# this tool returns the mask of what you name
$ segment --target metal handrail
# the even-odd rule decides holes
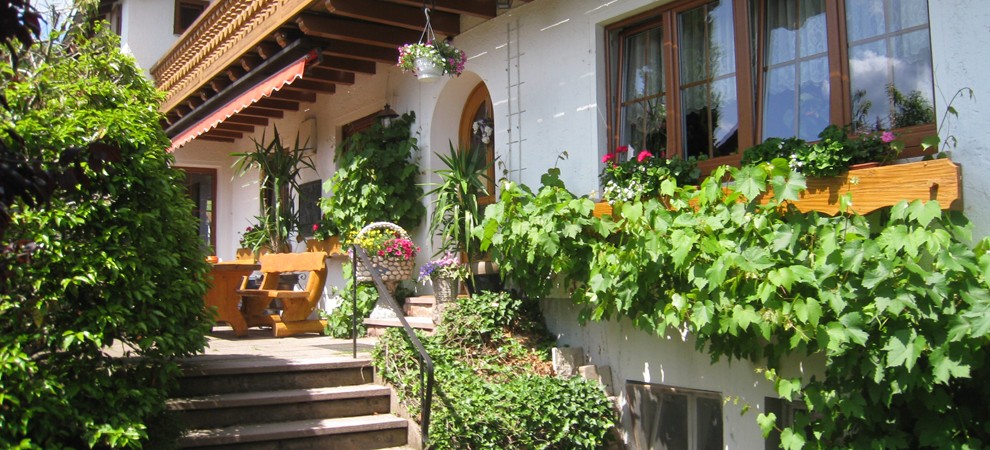
[[[417,352],[420,365],[420,384],[426,388],[421,391],[421,427],[423,448],[427,448],[434,378],[434,364],[426,350],[403,315],[397,314],[397,317],[410,341]],[[357,258],[361,258],[364,267],[368,269],[381,298],[395,311],[401,311],[400,307],[394,298],[385,286],[378,270],[372,264],[365,250],[357,244],[353,244],[351,255],[353,288],[352,297],[352,320],[353,352],[355,359],[357,352],[357,285]]]

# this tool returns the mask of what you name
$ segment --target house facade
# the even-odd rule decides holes
[[[167,95],[163,107],[177,165],[191,174],[203,221],[202,235],[223,260],[233,260],[239,235],[258,212],[258,176],[236,176],[231,154],[249,148],[276,124],[282,136],[300,135],[315,147],[316,171],[305,172],[303,182],[322,182],[334,175],[334,151],[348,130],[370,120],[387,105],[400,113],[415,111],[422,183],[431,182],[450,141],[463,141],[476,121],[492,124],[491,156],[497,177],[537,187],[545,170],[557,166],[572,193],[597,196],[602,157],[620,145],[707,158],[701,165],[738,164],[741,151],[772,136],[812,139],[828,124],[893,130],[908,143],[907,157],[922,157],[921,139],[938,133],[953,161],[962,166],[963,206],[979,237],[990,235],[990,178],[981,175],[990,162],[988,99],[990,58],[984,44],[990,36],[990,8],[980,0],[636,0],[430,1],[432,26],[439,35],[448,36],[469,57],[463,75],[425,84],[395,68],[396,46],[419,39],[425,21],[422,1],[368,1],[218,0],[207,2],[123,0],[103,3],[129,49]],[[663,336],[648,335],[624,321],[579,325],[576,308],[566,299],[547,299],[543,304],[549,327],[563,343],[580,349],[590,364],[611,367],[611,384],[621,406],[624,438],[633,448],[645,448],[662,434],[671,448],[762,448],[765,444],[754,415],[768,409],[787,410],[755,365],[742,361],[711,363],[687,335],[671,329]],[[793,361],[793,377],[819,373],[822,361]],[[410,232],[425,249],[432,250],[425,225]],[[175,12],[203,8],[192,21]],[[341,278],[332,275],[329,284],[343,287]]]

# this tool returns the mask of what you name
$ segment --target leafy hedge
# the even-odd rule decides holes
[[[0,83],[10,109],[0,109],[1,138],[10,149],[46,164],[55,164],[60,150],[97,141],[121,149],[119,158],[110,158],[102,167],[81,163],[81,189],[60,193],[48,205],[34,209],[16,204],[0,257],[3,274],[0,295],[0,447],[9,448],[140,447],[148,435],[148,425],[163,410],[166,392],[179,372],[173,358],[202,350],[210,323],[201,304],[208,267],[190,202],[183,191],[180,172],[170,168],[171,158],[164,150],[170,144],[159,124],[159,94],[143,76],[131,57],[121,54],[116,36],[98,27],[65,38],[66,45],[38,43],[21,59],[15,76],[8,64],[0,63]],[[137,360],[110,359],[101,349],[110,345],[132,347]]]
[[[547,361],[549,344],[540,322],[532,319],[537,313],[532,303],[520,301],[504,293],[486,293],[459,299],[456,306],[445,310],[441,326],[434,336],[419,335],[437,369],[428,445],[435,449],[603,449],[615,420],[611,403],[598,385],[579,378],[565,380],[549,376]],[[399,390],[400,399],[418,418],[421,387],[416,353],[401,330],[391,328],[380,340],[373,353],[374,363],[379,373]],[[542,373],[534,369],[542,366],[548,369]]]
[[[414,229],[426,214],[426,210],[420,199],[424,190],[416,181],[419,169],[413,158],[418,150],[417,140],[412,134],[412,126],[415,120],[415,113],[409,112],[396,119],[387,127],[377,123],[365,130],[349,137],[337,150],[335,157],[337,169],[333,177],[324,183],[324,190],[332,191],[332,196],[321,200],[321,210],[346,237],[372,222],[384,221],[396,223],[408,231]]]
[[[984,382],[990,375],[990,288],[990,239],[971,245],[970,225],[960,212],[942,212],[936,202],[903,202],[872,218],[846,213],[833,217],[802,213],[779,202],[796,199],[805,186],[803,175],[778,164],[737,168],[721,167],[697,187],[679,187],[667,180],[662,187],[664,199],[615,204],[615,217],[592,217],[593,201],[569,194],[553,169],[538,192],[509,182],[503,187],[500,201],[487,209],[484,222],[476,231],[504,272],[526,292],[544,296],[555,280],[566,280],[573,300],[582,306],[583,321],[627,317],[642,329],[660,336],[668,326],[696,335],[698,348],[714,358],[744,358],[762,365],[782,398],[802,400],[808,409],[791,428],[781,429],[784,448],[984,448],[990,444],[990,387]],[[805,382],[776,375],[782,355],[824,355],[827,362],[824,377]],[[757,417],[765,433],[781,427],[773,413]],[[777,199],[764,204],[754,200],[771,191]],[[843,195],[844,206],[856,201]]]

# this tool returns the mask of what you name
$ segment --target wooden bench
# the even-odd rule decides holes
[[[260,256],[260,269],[263,275],[259,289],[248,289],[246,276],[236,294],[243,296],[242,309],[247,326],[271,326],[275,337],[289,336],[302,333],[323,332],[326,326],[326,320],[309,320],[321,297],[327,276],[326,253],[322,252],[268,254]],[[282,273],[309,273],[306,289],[302,291],[279,289],[279,278]],[[282,309],[281,314],[266,314],[272,302],[277,299],[281,301]]]

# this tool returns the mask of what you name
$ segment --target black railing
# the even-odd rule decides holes
[[[357,285],[357,261],[359,257],[364,267],[368,269],[381,299],[394,311],[412,345],[418,354],[418,359],[420,366],[421,399],[421,428],[423,449],[428,447],[429,426],[434,378],[434,364],[426,350],[405,318],[404,314],[398,313],[401,308],[386,287],[377,269],[373,266],[365,250],[356,244],[352,248],[352,278],[353,282],[352,303],[352,320],[353,354],[356,359],[357,352]]]

